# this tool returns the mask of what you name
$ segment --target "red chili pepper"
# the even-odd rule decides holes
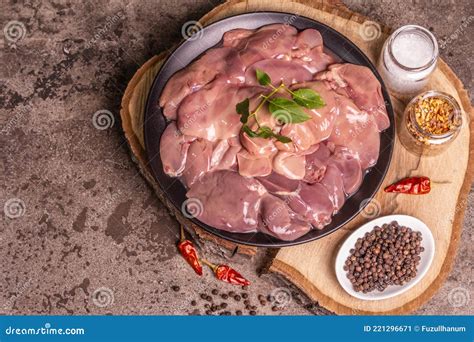
[[[401,193],[419,195],[425,194],[429,193],[431,189],[430,180],[428,177],[410,177],[401,180],[385,188],[384,191],[390,193]]]
[[[217,279],[236,285],[241,285],[245,286],[250,285],[250,282],[246,279],[239,273],[228,265],[215,265],[203,259],[202,262],[210,267],[216,275]]]
[[[179,243],[178,248],[181,254],[198,275],[202,276],[202,267],[198,258],[196,249],[191,241],[186,239],[184,233],[184,229],[181,224],[181,238]]]

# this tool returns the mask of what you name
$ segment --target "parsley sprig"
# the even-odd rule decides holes
[[[241,116],[240,120],[243,124],[241,130],[251,138],[258,137],[266,139],[274,138],[283,143],[289,143],[292,141],[289,137],[281,135],[273,131],[270,127],[260,124],[258,120],[257,113],[264,105],[268,103],[268,107],[271,114],[274,118],[283,123],[301,123],[311,119],[311,116],[306,113],[302,108],[313,109],[320,108],[325,106],[325,102],[318,93],[311,89],[307,88],[301,88],[294,91],[290,90],[283,82],[277,87],[273,86],[270,76],[262,70],[256,69],[256,77],[260,85],[268,87],[271,91],[268,95],[260,94],[262,100],[254,110],[250,111],[249,106],[250,102],[248,97],[236,105],[236,112]],[[257,126],[257,130],[252,130],[248,125],[248,119],[253,117]],[[291,95],[291,99],[275,96],[282,90],[287,92]]]

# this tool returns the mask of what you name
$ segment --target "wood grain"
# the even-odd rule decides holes
[[[414,310],[427,301],[439,288],[446,278],[452,266],[459,241],[467,196],[474,176],[474,146],[472,135],[474,128],[472,122],[468,123],[474,114],[467,93],[458,78],[444,62],[440,61],[428,87],[446,92],[454,96],[463,107],[465,123],[459,136],[446,152],[436,157],[419,157],[408,152],[401,146],[397,138],[391,166],[382,187],[406,176],[425,175],[432,177],[433,189],[429,195],[423,196],[390,195],[379,192],[369,206],[374,212],[367,211],[333,234],[318,241],[298,246],[281,249],[271,263],[270,270],[283,275],[326,308],[340,314],[401,314]],[[337,282],[334,270],[335,257],[339,246],[352,231],[372,217],[393,213],[400,213],[416,216],[426,223],[432,231],[436,242],[436,254],[431,268],[422,281],[409,291],[396,297],[381,301],[362,301],[347,295]],[[380,37],[366,42],[359,33],[362,25],[367,19],[341,6],[322,1],[233,0],[217,7],[199,20],[204,26],[225,17],[241,13],[260,11],[281,11],[313,18],[334,28],[350,39],[374,61],[390,31],[388,27],[380,26]],[[132,79],[124,95],[121,112],[123,128],[133,154],[142,173],[160,197],[180,222],[192,226],[164,197],[148,169],[143,146],[143,108],[150,85],[159,67],[163,56],[156,56],[144,65]],[[392,101],[398,119],[403,110],[404,101],[392,96]],[[217,242],[230,248],[234,245],[217,238]],[[252,254],[256,250],[251,248],[243,252]],[[197,228],[198,233],[204,233]]]

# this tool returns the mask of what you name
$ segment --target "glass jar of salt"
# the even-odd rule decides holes
[[[378,63],[378,69],[385,83],[392,92],[398,95],[405,96],[412,96],[418,94],[426,85],[430,75],[436,67],[438,56],[438,45],[435,37],[430,31],[420,26],[414,25],[406,25],[396,30],[385,42]]]

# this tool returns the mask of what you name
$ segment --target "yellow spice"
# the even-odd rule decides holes
[[[453,121],[454,115],[454,107],[447,101],[440,98],[433,97],[424,99],[420,98],[415,104],[413,109],[415,113],[416,122],[421,129],[427,133],[438,135],[444,134],[455,128],[455,122]]]

